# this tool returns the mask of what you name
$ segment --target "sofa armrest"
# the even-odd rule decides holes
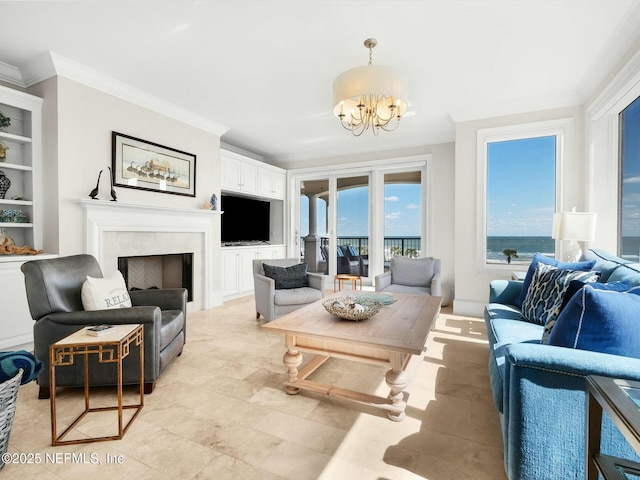
[[[275,317],[275,307],[274,303],[275,291],[275,280],[264,275],[256,273],[254,273],[254,293],[256,309],[257,312],[263,315],[263,317],[269,321],[273,320]]]
[[[515,305],[516,301],[519,297],[522,290],[523,281],[505,280],[498,279],[500,280],[494,280],[490,282],[490,290],[489,303],[499,303],[509,305]]]
[[[431,295],[440,297],[442,296],[441,281],[441,274],[442,273],[439,272],[435,273],[431,281],[430,288]]]
[[[318,273],[308,272],[307,275],[308,283],[309,287],[313,288],[322,292],[322,296],[324,297],[326,292],[326,284],[327,276]]]
[[[544,480],[563,478],[584,478],[585,474],[586,402],[586,375],[597,375],[640,380],[640,360],[632,358],[545,345],[520,343],[507,346],[505,361],[503,434],[505,439],[505,466],[509,478],[533,478]],[[638,460],[637,456],[607,416],[603,416],[602,438],[602,453]]]
[[[383,273],[376,276],[374,280],[375,285],[375,289],[376,291],[380,291],[392,284],[391,283],[392,279],[391,272],[389,271],[384,273]]]
[[[133,306],[156,306],[163,310],[180,310],[186,313],[187,301],[187,290],[183,288],[173,288],[169,289],[156,289],[136,290],[129,292]]]

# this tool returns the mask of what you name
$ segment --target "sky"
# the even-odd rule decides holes
[[[528,139],[521,139],[488,143],[487,182],[487,236],[551,236],[552,224],[555,207],[555,156],[556,140],[555,135]]]
[[[623,113],[623,198],[622,223],[622,232],[623,236],[631,236],[636,237],[640,236],[640,134],[640,98],[638,98],[627,107]]]
[[[421,186],[417,184],[387,184],[385,188],[385,236],[420,236],[420,192]],[[368,204],[369,187],[361,187],[341,190],[338,196],[337,213],[338,237],[368,237],[368,223],[369,219]],[[301,236],[308,234],[308,198],[303,196],[301,200]],[[322,206],[317,209],[318,235],[326,235],[326,222],[324,201],[320,201]]]

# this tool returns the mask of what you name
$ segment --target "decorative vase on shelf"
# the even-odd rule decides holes
[[[0,199],[4,199],[6,193],[10,187],[11,183],[10,179],[5,175],[3,171],[0,170]]]

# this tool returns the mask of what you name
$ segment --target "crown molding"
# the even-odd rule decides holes
[[[12,65],[7,64],[3,62],[0,62],[0,81],[15,85],[23,88],[25,87],[20,70]]]
[[[61,76],[147,109],[221,137],[230,128],[155,96],[56,53],[50,51],[28,63],[22,70],[25,86],[28,87],[54,76]]]

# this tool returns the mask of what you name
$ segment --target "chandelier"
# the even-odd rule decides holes
[[[369,62],[367,66],[358,67],[345,71],[335,79],[333,86],[333,113],[340,121],[343,127],[352,132],[354,136],[359,136],[371,127],[376,136],[380,130],[391,131],[396,129],[407,108],[406,97],[406,86],[404,81],[400,79],[390,67],[372,65],[372,50],[377,44],[377,39],[369,38],[364,41],[364,46],[369,49]]]

